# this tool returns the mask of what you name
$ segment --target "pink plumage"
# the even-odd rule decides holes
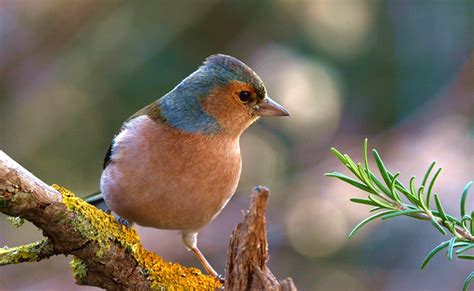
[[[235,192],[240,177],[241,161],[239,142],[240,135],[261,116],[286,116],[290,114],[283,107],[268,97],[262,81],[251,69],[237,59],[222,54],[211,57],[197,70],[166,95],[139,111],[127,120],[113,142],[105,161],[105,165],[101,180],[101,191],[109,208],[123,218],[140,225],[164,229],[175,229],[181,231],[184,244],[195,253],[207,271],[217,277],[217,273],[210,265],[197,247],[197,233],[219,213]]]

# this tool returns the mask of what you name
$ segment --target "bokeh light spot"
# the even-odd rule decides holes
[[[347,239],[347,235],[348,227],[344,215],[340,209],[329,201],[314,197],[312,198],[305,198],[298,201],[290,208],[286,216],[286,231],[292,246],[296,251],[304,256],[313,257],[325,257],[330,255],[339,250],[344,244]]]

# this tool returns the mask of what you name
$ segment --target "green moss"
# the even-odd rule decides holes
[[[26,245],[10,248],[6,247],[0,248],[0,266],[2,265],[15,264],[25,262],[35,262],[40,260],[39,255],[41,252],[48,253],[52,253],[52,248],[47,239]]]
[[[13,226],[17,228],[21,227],[24,223],[24,219],[19,217],[9,217],[7,218]]]
[[[72,192],[58,185],[52,186],[61,193],[63,197],[63,202],[69,209],[77,214],[77,221],[74,222],[76,227],[85,237],[98,243],[100,248],[96,255],[101,256],[105,250],[109,248],[111,242],[118,242],[130,252],[144,271],[143,272],[149,281],[152,288],[157,289],[165,288],[173,290],[176,289],[212,289],[219,288],[223,285],[214,277],[202,274],[201,271],[195,268],[189,268],[173,263],[167,262],[157,255],[144,249],[136,232],[133,228],[128,229],[123,225],[117,223],[114,217],[103,212],[79,198],[74,196]]]
[[[86,264],[79,258],[75,257],[74,258],[70,263],[71,268],[72,266],[73,271],[73,275],[76,280],[81,281],[86,276],[87,272],[87,268]]]

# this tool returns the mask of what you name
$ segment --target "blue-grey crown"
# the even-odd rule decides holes
[[[258,75],[249,67],[245,64],[239,60],[233,57],[227,55],[217,54],[218,55],[213,55],[207,58],[203,65],[201,66],[200,71],[207,75],[212,75],[216,79],[225,84],[231,81],[237,80],[245,83],[252,84],[256,90],[264,90],[264,86],[262,81]]]

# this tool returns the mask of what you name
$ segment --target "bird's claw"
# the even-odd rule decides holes
[[[217,278],[215,279],[218,279],[220,283],[224,284],[225,282],[225,277],[223,275],[219,274],[218,273],[215,277]]]
[[[128,230],[132,225],[132,223],[131,223],[127,220],[123,218],[120,216],[116,216],[116,220],[119,224],[124,225]]]

